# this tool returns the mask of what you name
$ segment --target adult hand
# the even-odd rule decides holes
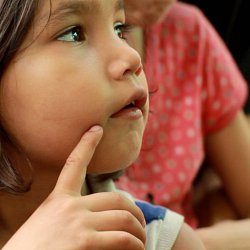
[[[13,236],[2,249],[7,250],[23,250],[21,249],[30,250],[51,250],[59,249],[62,250],[81,250],[89,249],[96,250],[100,249],[105,250],[115,249],[118,250],[140,250],[144,249],[145,238],[144,225],[144,219],[140,210],[129,200],[118,193],[110,192],[93,194],[85,196],[81,196],[81,189],[85,179],[87,167],[102,136],[103,132],[102,128],[98,126],[94,126],[84,134],[79,143],[72,152],[63,168],[53,191],[31,216]]]

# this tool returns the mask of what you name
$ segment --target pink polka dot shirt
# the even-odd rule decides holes
[[[196,227],[196,220],[191,208],[191,202],[192,184],[201,166],[204,156],[204,137],[208,134],[220,130],[228,124],[242,107],[247,95],[247,86],[234,61],[222,41],[201,12],[193,6],[176,2],[163,22],[145,31],[145,63],[144,67],[148,81],[150,90],[155,92],[150,98],[150,113],[142,148],[139,158],[125,173],[117,183],[118,187],[127,191],[139,199],[150,200],[157,204],[167,207],[184,215],[191,226]]]

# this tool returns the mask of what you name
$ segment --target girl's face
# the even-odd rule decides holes
[[[43,0],[33,25],[18,53],[5,72],[1,80],[1,117],[4,128],[12,137],[17,146],[21,148],[34,166],[47,167],[56,166],[60,168],[85,131],[93,125],[100,124],[104,130],[104,135],[89,166],[88,172],[97,173],[111,172],[128,166],[137,156],[140,149],[144,127],[147,119],[148,109],[148,97],[146,81],[142,71],[140,57],[126,42],[126,29],[124,25],[124,13],[121,0],[51,0]]]
[[[125,5],[126,9],[126,13],[128,21],[132,23],[137,25],[144,26],[152,25],[156,23],[161,21],[165,16],[169,8],[176,0],[124,0]]]

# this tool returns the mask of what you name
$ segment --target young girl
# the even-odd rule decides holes
[[[134,201],[128,194],[116,192],[113,181],[106,175],[102,178],[87,178],[86,173],[98,174],[108,174],[123,169],[132,163],[136,158],[140,149],[144,129],[148,113],[148,100],[147,87],[139,55],[126,43],[126,27],[124,23],[123,2],[118,0],[42,0],[2,0],[0,4],[0,40],[1,84],[0,88],[1,140],[1,163],[0,168],[1,198],[0,243],[3,250],[56,249],[120,249],[124,250],[161,249],[203,249],[202,245],[180,216],[168,210],[138,201]],[[115,191],[111,192],[93,193],[97,191]]]

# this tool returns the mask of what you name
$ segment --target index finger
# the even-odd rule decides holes
[[[82,137],[80,141],[71,153],[68,158],[59,176],[58,180],[54,189],[55,192],[71,193],[75,193],[80,195],[81,189],[85,179],[86,175],[87,167],[103,134],[103,129],[99,125],[95,125],[88,130]]]

